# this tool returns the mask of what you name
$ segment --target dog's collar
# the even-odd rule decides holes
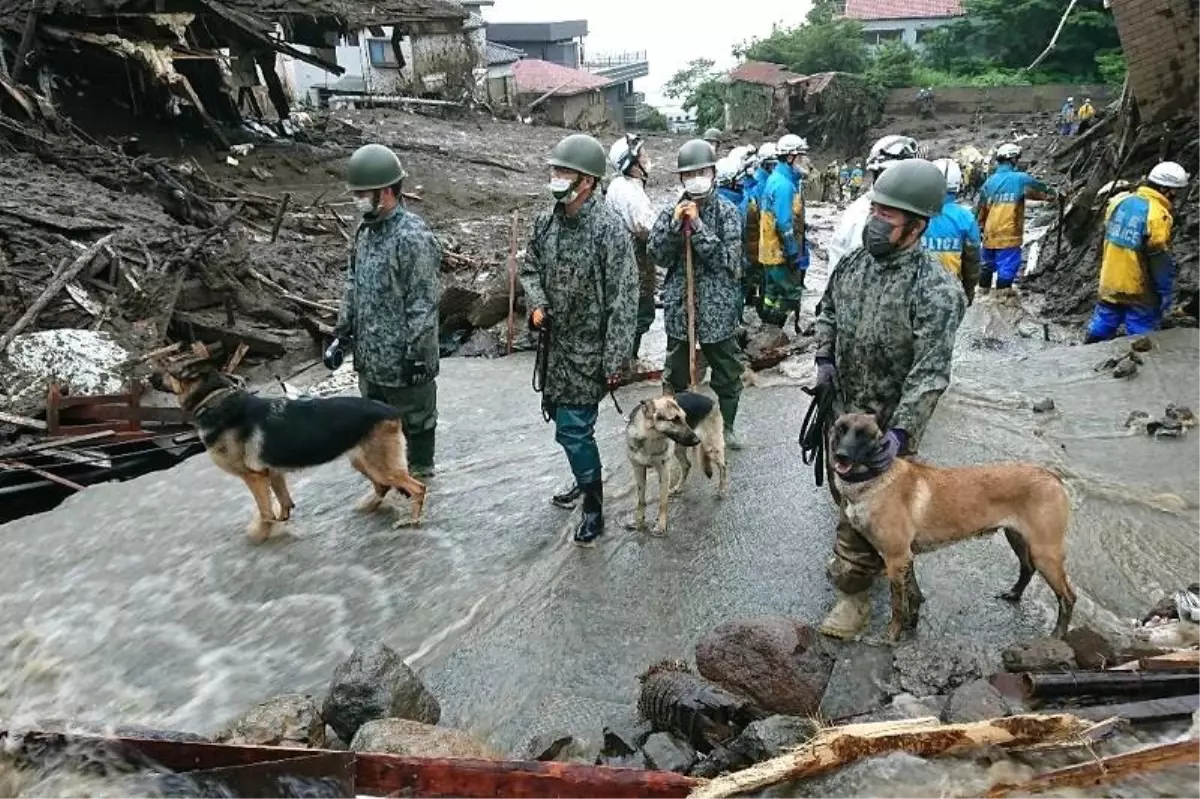
[[[214,404],[225,397],[240,390],[235,386],[230,386],[211,393],[203,398],[195,407],[191,412],[194,417],[198,417],[208,410]]]
[[[885,470],[880,471],[868,469],[863,472],[844,475],[835,472],[838,479],[843,482],[849,484],[854,484],[866,482],[877,478],[883,474]]]

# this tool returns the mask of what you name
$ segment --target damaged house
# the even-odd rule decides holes
[[[388,45],[398,57],[403,39],[429,29],[460,31],[467,16],[461,5],[445,0],[381,0],[377,2],[298,0],[5,0],[0,0],[0,79],[9,85],[23,84],[48,97],[70,117],[99,132],[120,132],[123,122],[155,120],[204,126],[220,144],[229,144],[224,131],[247,117],[286,119],[291,111],[292,92],[287,85],[286,61],[300,62],[340,76],[345,70],[326,56],[338,41],[358,31],[391,29]]]

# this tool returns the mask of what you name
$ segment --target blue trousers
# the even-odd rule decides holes
[[[1115,337],[1120,327],[1124,324],[1126,335],[1140,335],[1152,332],[1158,329],[1161,322],[1161,315],[1159,309],[1147,306],[1121,305],[1102,301],[1097,303],[1092,317],[1088,324],[1087,335],[1090,340],[1096,341],[1107,340]]]
[[[995,274],[995,288],[1010,288],[1020,271],[1022,252],[1020,247],[998,248],[982,248],[979,286],[983,288],[992,288],[993,274]]]
[[[594,436],[594,429],[598,414],[598,405],[576,406],[556,406],[554,418],[556,431],[555,439],[563,448],[578,486],[600,481],[602,477],[600,455]]]

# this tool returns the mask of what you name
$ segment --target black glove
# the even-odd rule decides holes
[[[323,354],[323,363],[327,369],[333,371],[339,368],[344,362],[345,350],[352,347],[352,337],[348,336],[339,336],[334,338],[325,350]]]

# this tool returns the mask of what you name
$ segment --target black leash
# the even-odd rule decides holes
[[[535,393],[542,394],[541,408],[543,417],[545,422],[550,422],[554,416],[552,407],[545,399],[544,392],[547,376],[551,334],[550,330],[551,322],[549,314],[547,314],[541,326],[536,329],[537,333],[534,368],[531,384]]]
[[[801,450],[802,460],[805,465],[813,465],[815,484],[819,487],[823,485],[826,475],[827,449],[826,431],[832,419],[835,387],[831,384],[827,383],[814,388],[802,387],[802,391],[813,397],[802,424],[798,441]]]

